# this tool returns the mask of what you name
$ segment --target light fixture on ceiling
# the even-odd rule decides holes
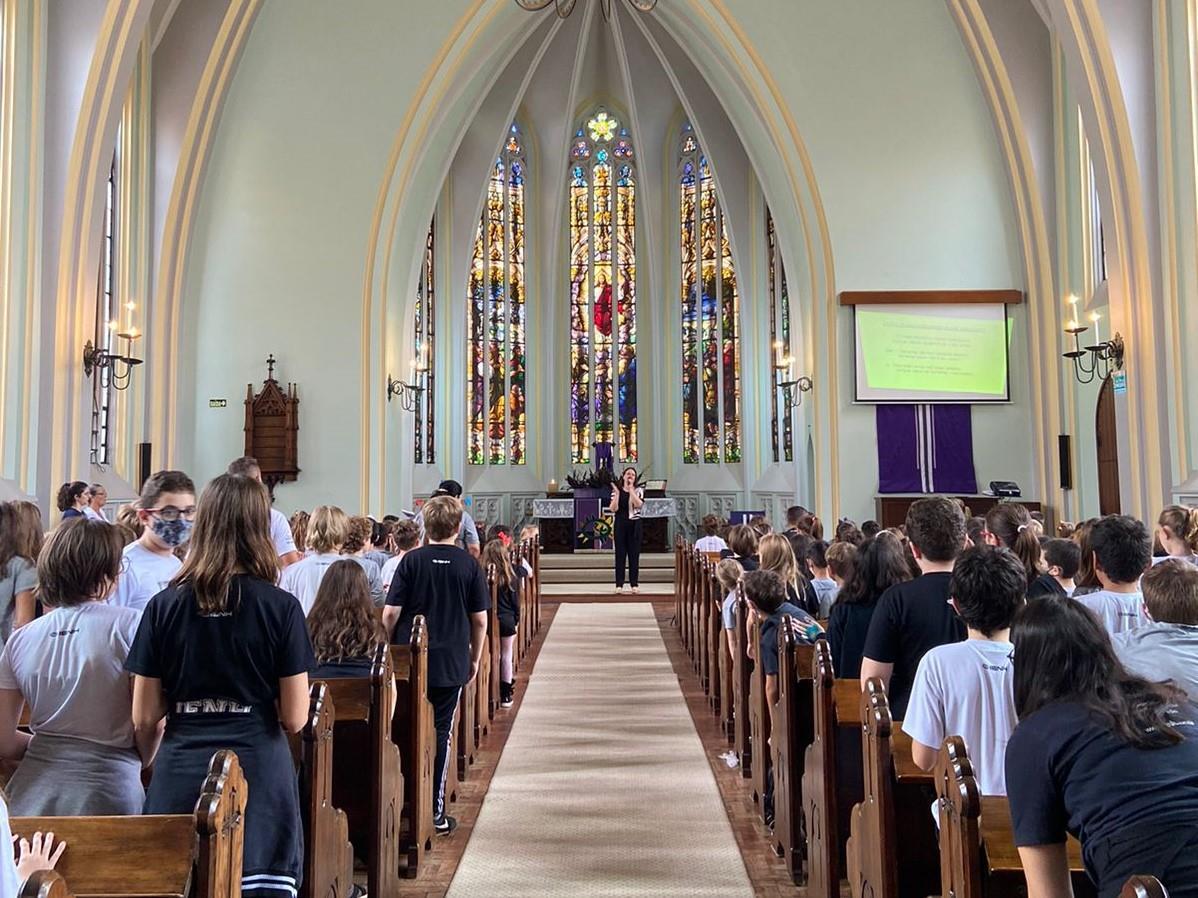
[[[564,19],[571,15],[577,3],[577,0],[515,0],[518,6],[529,11],[540,11],[552,5],[558,17]],[[633,9],[643,12],[650,12],[656,7],[658,0],[624,0]],[[610,20],[614,0],[599,0],[600,6],[605,19]]]

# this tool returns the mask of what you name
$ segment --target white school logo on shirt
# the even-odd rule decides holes
[[[175,707],[176,714],[209,714],[222,713],[249,714],[254,709],[249,705],[243,705],[231,700],[223,699],[204,699],[178,702]]]

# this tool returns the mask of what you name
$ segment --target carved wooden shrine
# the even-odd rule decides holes
[[[261,391],[255,396],[252,384],[248,384],[245,405],[245,454],[257,458],[264,482],[272,492],[279,483],[295,481],[300,471],[298,464],[298,395],[296,385],[289,383],[285,392],[273,376],[276,361],[272,354],[267,360],[268,374]]]

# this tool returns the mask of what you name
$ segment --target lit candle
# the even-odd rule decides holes
[[[1094,340],[1095,338],[1095,345],[1101,343],[1100,328],[1099,322],[1101,317],[1097,312],[1092,312],[1090,316],[1090,321],[1093,323],[1095,331]]]
[[[134,327],[130,327],[127,333],[127,338],[131,341],[136,339],[140,337],[140,332],[138,328]]]
[[[1067,330],[1072,331],[1077,329],[1078,325],[1076,319],[1070,319],[1067,324]]]

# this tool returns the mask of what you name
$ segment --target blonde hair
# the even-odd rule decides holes
[[[459,499],[446,495],[432,498],[423,507],[423,520],[426,534],[431,541],[444,541],[457,534],[460,529],[463,512],[463,506]]]
[[[174,585],[188,588],[193,592],[201,614],[209,615],[227,612],[230,606],[230,590],[234,576],[240,573],[271,583],[276,581],[279,573],[278,558],[270,534],[270,499],[266,488],[258,481],[235,475],[221,475],[210,482],[199,499],[188,553],[182,568],[172,581]]]
[[[733,558],[725,558],[717,564],[715,572],[717,580],[725,593],[732,591],[743,575],[744,571],[742,565]]]
[[[760,540],[758,552],[761,570],[771,571],[779,575],[786,585],[797,587],[798,567],[792,546],[787,538],[779,534],[772,533],[765,536]]]
[[[308,547],[318,554],[326,554],[338,551],[347,541],[349,533],[349,518],[338,506],[322,505],[314,509],[308,522],[307,537]]]
[[[1183,541],[1191,554],[1198,554],[1198,508],[1189,507],[1180,505],[1171,505],[1162,510],[1157,522],[1158,526],[1168,529],[1172,536]]]

